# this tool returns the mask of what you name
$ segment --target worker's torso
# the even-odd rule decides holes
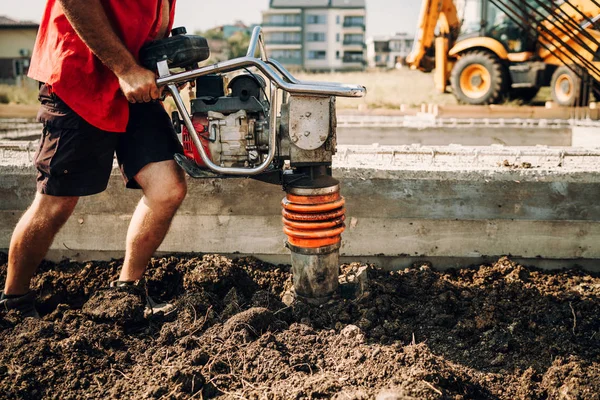
[[[157,39],[165,37],[167,32],[170,20],[170,5],[169,0],[158,0],[162,3],[160,5],[161,9],[161,13],[160,11],[157,16],[158,27],[158,32],[156,36]]]
[[[125,131],[129,117],[128,103],[121,91],[116,76],[98,60],[78,36],[66,18],[59,0],[48,0],[36,41],[29,71],[29,77],[50,84],[55,92],[64,102],[89,123],[103,130],[119,132]],[[149,41],[165,37],[172,24],[176,0],[141,0],[133,1],[111,0],[102,0],[103,6],[115,32],[136,59],[142,46]]]

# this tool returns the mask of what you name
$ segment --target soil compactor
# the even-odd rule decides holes
[[[314,302],[326,301],[338,291],[339,252],[345,217],[345,202],[340,193],[339,183],[331,174],[332,157],[336,150],[335,96],[362,97],[367,92],[363,86],[297,80],[277,61],[267,56],[260,27],[255,27],[246,56],[198,68],[198,63],[210,57],[206,38],[186,34],[185,28],[175,28],[170,37],[149,43],[141,50],[140,59],[145,67],[158,72],[158,87],[165,87],[172,96],[178,110],[172,113],[172,122],[183,144],[184,154],[175,155],[176,161],[191,177],[201,179],[226,178],[250,178],[282,186],[287,194],[282,202],[284,231],[288,238],[286,245],[291,251],[292,270],[295,296]],[[188,111],[177,88],[186,82],[196,88]]]

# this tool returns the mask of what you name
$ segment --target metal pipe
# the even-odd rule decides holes
[[[571,8],[579,14],[585,21],[589,22],[590,20],[590,18],[586,15],[568,0],[564,0],[564,3],[568,4]],[[600,7],[600,6],[597,2],[595,5]]]
[[[585,24],[581,25],[581,28],[585,30],[586,29],[590,26],[595,27],[596,23],[600,20],[600,14],[596,16],[589,21],[588,20]]]
[[[563,52],[556,43],[556,42],[566,49],[588,69],[590,69],[600,75],[600,70],[592,63],[579,54],[577,51],[565,42],[557,35],[545,26],[544,26],[543,21],[536,21],[541,29],[552,37],[552,40],[547,37],[542,36],[543,39],[553,46],[557,50]],[[533,12],[542,17],[542,19],[549,23],[568,37],[574,40],[578,44],[590,53],[595,52],[580,38],[572,36],[560,26],[550,19],[545,16],[538,10],[530,4],[525,3],[525,5],[530,8]],[[541,4],[540,0],[534,0],[537,4]],[[526,12],[526,9],[520,8],[521,12]],[[514,0],[508,0],[517,6]],[[547,48],[549,52],[552,50]],[[552,14],[557,16],[559,14]]]
[[[356,85],[346,84],[341,83],[329,82],[311,81],[299,80],[292,75],[280,62],[274,59],[270,59],[266,62],[271,65],[290,83],[296,84],[313,85],[320,85],[329,87],[354,88],[356,87]]]
[[[578,24],[554,11],[540,0],[533,0],[550,15],[544,19],[568,37],[576,42],[581,46],[585,48],[588,52],[593,53],[594,51],[579,37],[575,33],[579,33],[587,38],[595,44],[600,46],[600,43],[590,34]],[[563,26],[558,25],[554,20],[558,20]],[[571,28],[574,32],[570,32],[564,28]],[[582,14],[587,21],[589,19]],[[539,11],[538,14],[544,16]],[[553,17],[555,18],[548,18]]]
[[[253,30],[246,55],[246,57],[255,57],[255,56],[257,45],[261,36],[262,31],[260,27],[256,26]]]
[[[594,65],[584,58],[576,51],[572,47],[561,41],[561,39],[551,31],[541,24],[537,24],[539,26],[571,54],[571,56],[555,43],[551,41],[546,37],[543,37],[556,49],[554,50],[562,53],[568,60],[577,64],[572,57],[573,55],[582,64],[587,68],[592,70],[600,75],[600,71]],[[515,15],[519,14],[502,0],[490,0],[492,4],[496,5],[499,9],[505,8]],[[509,13],[505,11],[505,12],[515,23],[523,29],[528,30],[533,29],[536,34],[542,34],[538,31],[521,17],[525,26],[519,24],[514,16],[511,17]],[[566,63],[562,58],[557,56],[560,60],[562,62],[577,75],[580,76],[580,73]],[[511,3],[519,10],[523,13],[526,11],[519,6],[514,0],[507,0]],[[543,43],[538,40],[538,43],[549,51],[552,51],[549,46]],[[529,6],[538,14],[544,16],[532,6]]]
[[[544,25],[544,21],[541,22],[537,21],[541,31],[543,31],[552,37],[551,39],[539,32],[542,39],[548,42],[548,44],[553,46],[557,51],[561,51],[560,46],[564,47],[566,49],[586,68],[600,74],[600,70],[596,68],[594,64],[589,61],[573,48],[569,45],[553,32]],[[564,19],[557,14],[551,14],[558,20],[564,24],[565,27],[558,25],[554,20],[547,18],[539,11],[532,6],[527,4],[531,9],[561,33],[566,36],[592,55],[594,52],[580,37],[571,34],[564,28],[570,25],[572,28],[573,23],[567,19]],[[587,32],[579,30],[577,24],[575,30],[585,36]],[[539,0],[534,0],[538,4],[543,6]],[[575,73],[579,76],[578,71],[572,71]],[[547,11],[550,13],[553,10]],[[551,51],[547,46],[546,48]],[[574,62],[571,58],[570,61]]]
[[[506,7],[507,10],[518,16],[520,15],[503,3],[496,3],[497,0],[490,0],[492,4],[503,10],[516,25],[525,31],[533,30],[534,36],[537,36],[538,32],[535,27],[529,25],[527,21],[521,16],[520,19],[522,20],[523,24],[519,22],[517,17],[511,15],[505,10],[501,7]],[[568,54],[563,51],[559,48],[556,49],[563,55],[555,54],[555,55],[563,64],[578,76],[579,76],[579,72],[568,63],[561,57],[565,56],[571,63],[576,64],[577,62]],[[549,46],[542,42],[538,41],[539,44],[548,51],[552,51]]]
[[[242,57],[212,65],[163,77],[157,78],[157,86],[162,86],[190,81],[198,77],[217,73],[228,72],[246,67],[255,67],[268,77],[278,88],[286,91],[292,94],[305,95],[352,97],[360,98],[366,94],[366,90],[364,86],[357,85],[331,86],[319,83],[309,84],[305,83],[297,84],[287,82],[278,75],[268,63],[256,58],[250,57]]]
[[[201,68],[172,75],[162,76],[157,80],[157,86],[163,86],[172,83],[178,83],[188,81],[200,76],[222,72],[227,72],[241,68],[256,67],[281,89],[294,94],[307,94],[336,96],[347,97],[363,97],[367,90],[362,86],[332,83],[312,82],[302,82],[293,77],[280,63],[275,60],[269,60],[267,54],[262,37],[262,28],[257,26],[253,31],[246,56],[226,61]],[[258,45],[259,47],[261,59],[254,57]],[[287,81],[287,82],[278,75],[271,66],[272,65]]]

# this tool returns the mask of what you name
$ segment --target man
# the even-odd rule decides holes
[[[51,245],[54,237],[71,215],[80,197],[98,193],[106,189],[115,151],[127,188],[142,188],[143,196],[134,212],[127,234],[125,260],[118,281],[110,285],[117,287],[139,286],[150,258],[164,239],[174,215],[186,194],[185,176],[173,159],[174,153],[183,152],[166,112],[156,100],[162,95],[155,82],[155,73],[140,66],[137,59],[140,48],[147,42],[167,36],[173,21],[175,0],[124,1],[120,0],[48,0],[34,49],[29,76],[41,82],[39,120],[44,124],[43,133],[35,160],[38,171],[36,197],[15,228],[10,244],[7,277],[4,290],[0,298],[0,310],[17,309],[27,316],[37,316],[34,304],[35,297],[29,288],[31,278]]]

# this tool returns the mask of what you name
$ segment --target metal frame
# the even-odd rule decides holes
[[[357,85],[304,81],[297,80],[279,62],[268,58],[263,38],[261,27],[255,27],[253,31],[246,56],[175,74],[171,74],[166,60],[161,61],[157,64],[159,76],[156,83],[160,87],[166,86],[171,94],[196,147],[205,165],[215,173],[233,175],[256,175],[265,171],[273,161],[275,155],[276,143],[277,102],[279,90],[295,95],[316,96],[363,97],[366,93],[366,87]],[[266,159],[258,166],[251,168],[222,167],[212,162],[205,152],[198,134],[193,125],[191,117],[186,108],[177,88],[178,83],[188,82],[198,77],[212,74],[229,72],[254,66],[270,80],[270,104],[269,151]],[[260,58],[255,57],[256,50],[259,50]]]

